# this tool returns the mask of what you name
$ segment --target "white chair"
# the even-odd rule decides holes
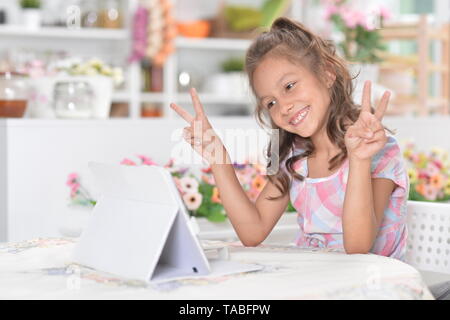
[[[407,217],[408,235],[406,258],[406,262],[420,270],[432,271],[450,274],[450,204],[428,202],[408,201],[408,213]]]
[[[408,201],[408,212],[407,219],[408,235],[406,255],[406,262],[418,269],[421,273],[425,283],[429,286],[431,293],[438,299],[450,299],[450,204],[412,201]]]

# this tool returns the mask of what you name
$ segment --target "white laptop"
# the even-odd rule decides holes
[[[126,278],[152,282],[158,282],[176,279],[220,275],[253,271],[263,269],[260,265],[248,264],[216,259],[209,261],[198,240],[188,224],[188,214],[170,173],[164,168],[156,166],[130,166],[95,163],[89,163],[89,167],[97,183],[101,196],[98,200],[89,223],[83,232],[75,248],[73,257],[75,262],[98,270],[111,273]]]

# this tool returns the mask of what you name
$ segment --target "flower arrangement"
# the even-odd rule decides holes
[[[178,189],[191,216],[204,217],[213,222],[222,222],[226,220],[226,213],[221,201],[220,193],[215,182],[211,167],[201,168],[201,175],[200,179],[193,175],[186,176],[174,177]],[[233,163],[234,170],[240,183],[249,199],[253,202],[255,202],[268,180],[265,176],[265,167],[259,164],[252,164],[247,161],[243,163]],[[290,212],[296,211],[290,202],[287,211]]]
[[[408,164],[408,173],[410,184],[409,200],[422,201],[430,201],[441,202],[450,200],[450,160],[448,152],[439,148],[432,148],[429,153],[421,152],[416,150],[414,143],[407,142],[404,149],[403,155]]]
[[[76,173],[71,173],[68,177],[66,184],[71,190],[70,195],[71,203],[72,205],[91,206],[95,206],[96,202],[90,195],[88,191],[81,184],[79,175]]]
[[[83,61],[78,58],[71,58],[59,62],[57,68],[58,71],[66,72],[70,75],[84,75],[91,76],[100,75],[112,78],[114,85],[116,88],[123,84],[124,80],[124,76],[122,68],[117,67],[113,67],[107,64],[101,60],[97,58],[93,58],[87,61]]]
[[[171,174],[188,212],[190,216],[200,217],[204,217],[210,221],[217,222],[222,222],[226,220],[226,213],[221,201],[220,194],[215,182],[211,167],[201,168],[201,177],[199,178],[191,172],[185,167],[179,167],[175,165],[174,159],[170,159],[164,166]],[[266,184],[265,169],[262,165],[256,164],[252,164],[247,161],[241,164],[235,163],[233,165],[239,181],[251,201],[255,202],[259,194]],[[69,176],[67,185],[71,188],[71,199],[74,204],[87,205],[95,205],[95,202],[81,185],[77,174],[74,173]],[[137,155],[137,159],[124,158],[120,163],[123,165],[135,166],[140,165],[158,165],[149,157],[142,155]],[[296,211],[290,203],[287,212]]]
[[[218,222],[226,221],[226,214],[222,204],[220,194],[215,182],[211,167],[201,169],[202,174],[200,179],[196,179],[196,177],[192,175],[188,177],[184,177],[175,180],[178,188],[189,211],[190,215],[204,217],[211,221]],[[263,167],[259,165],[254,165],[247,162],[243,164],[234,163],[233,165],[238,179],[250,200],[254,202],[266,183],[266,179],[263,175]]]
[[[162,0],[158,1],[147,1],[147,3],[141,3],[136,10],[133,20],[133,40],[132,53],[128,60],[132,62],[140,61],[146,58],[150,59],[152,63],[157,66],[162,66],[170,54],[174,52],[174,40],[177,34],[177,29],[173,13],[173,7],[169,0]]]
[[[374,21],[379,21],[381,25],[385,19],[389,19],[391,15],[389,11],[384,7],[380,7],[369,12],[358,10],[354,2],[345,0],[325,0],[325,18],[333,23],[336,28],[340,33],[339,46],[342,50],[344,56],[348,61],[364,63],[375,63],[383,61],[379,54],[387,48],[382,42],[381,36]]]

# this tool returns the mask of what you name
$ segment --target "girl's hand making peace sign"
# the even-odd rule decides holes
[[[183,131],[183,137],[201,157],[211,165],[216,164],[231,163],[225,148],[220,138],[213,129],[204,111],[196,91],[193,87],[190,92],[195,112],[195,118],[184,109],[174,103],[169,106],[185,120],[189,123],[189,126],[185,127]]]
[[[387,141],[387,137],[381,121],[384,115],[388,105],[390,94],[388,91],[385,92],[374,115],[371,112],[371,85],[370,81],[366,81],[364,86],[361,111],[359,117],[355,123],[348,128],[344,138],[349,158],[355,158],[361,160],[371,159],[377,152],[383,148]]]

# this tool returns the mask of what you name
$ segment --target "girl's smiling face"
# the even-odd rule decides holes
[[[294,133],[306,138],[312,136],[322,128],[326,123],[327,112],[330,104],[330,97],[328,88],[331,87],[332,81],[330,74],[328,73],[327,85],[318,80],[317,76],[301,65],[292,63],[288,59],[273,55],[267,55],[260,63],[253,73],[253,86],[258,100],[261,107],[267,109],[274,123],[279,127],[289,132]]]

